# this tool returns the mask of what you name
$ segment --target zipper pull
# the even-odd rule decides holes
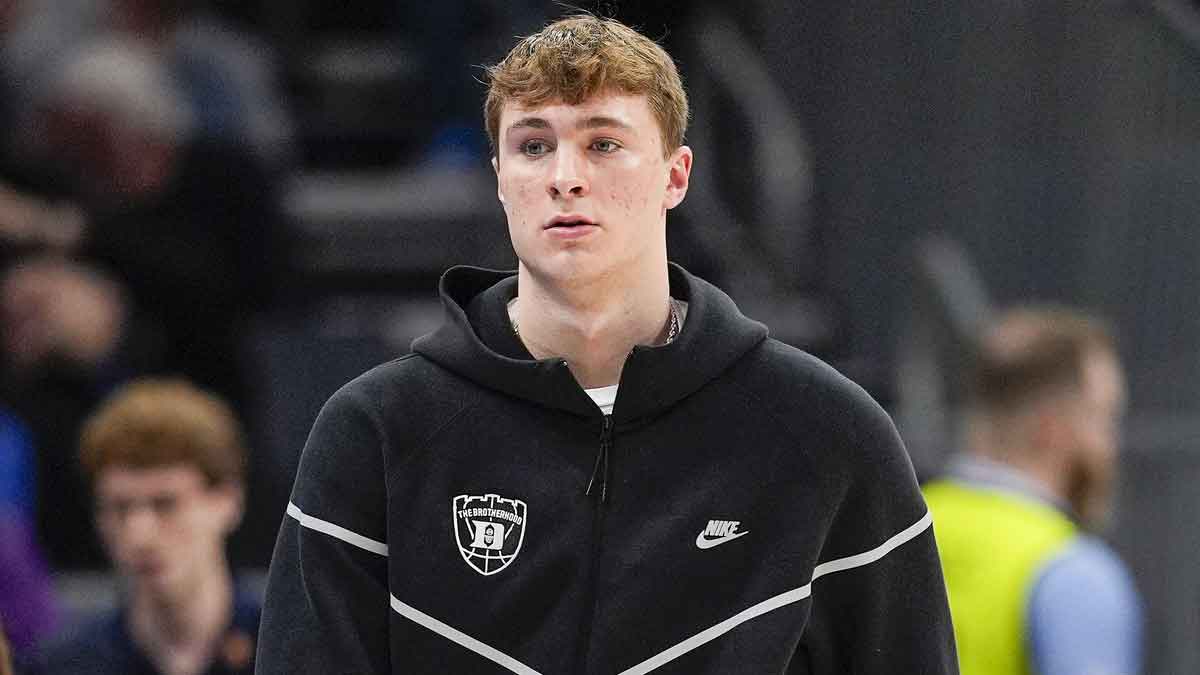
[[[600,503],[605,503],[607,499],[607,489],[609,469],[609,454],[611,443],[613,424],[612,415],[604,415],[600,441],[600,447],[588,485],[585,491],[585,496],[591,496],[598,476],[600,480]]]

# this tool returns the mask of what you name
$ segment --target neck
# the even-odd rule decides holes
[[[520,337],[534,358],[564,358],[581,387],[592,388],[617,384],[625,361],[633,347],[640,344],[660,344],[666,340],[671,316],[667,266],[664,261],[651,275],[628,274],[619,280],[607,280],[567,287],[544,283],[522,265],[518,275],[519,302],[515,310]]]
[[[132,599],[129,616],[131,631],[136,641],[152,654],[191,651],[211,646],[229,625],[233,610],[233,586],[228,569],[222,565],[188,585],[185,593],[156,593],[143,590],[136,591]]]
[[[1016,419],[994,420],[977,417],[968,426],[967,449],[972,454],[1011,467],[1042,488],[1046,494],[1064,503],[1069,500],[1069,473],[1059,454],[1048,452],[1030,441],[1027,425]]]

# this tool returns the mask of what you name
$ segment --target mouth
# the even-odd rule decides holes
[[[142,578],[153,578],[161,575],[166,567],[163,561],[156,559],[142,559],[131,562],[130,569],[135,576]]]
[[[587,227],[591,227],[596,225],[595,221],[580,215],[570,214],[555,216],[543,227],[544,230],[561,229],[567,229]]]

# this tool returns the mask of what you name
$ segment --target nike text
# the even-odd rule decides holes
[[[696,546],[702,549],[707,549],[727,542],[749,533],[748,531],[737,532],[740,521],[710,520],[707,526],[696,538]]]

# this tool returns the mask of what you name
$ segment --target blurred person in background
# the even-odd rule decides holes
[[[54,565],[91,568],[103,560],[84,514],[73,448],[81,419],[114,385],[142,373],[179,373],[239,403],[246,396],[237,354],[240,325],[267,300],[277,251],[267,251],[280,216],[274,186],[253,155],[238,147],[197,137],[192,105],[179,92],[162,59],[140,42],[109,39],[80,46],[54,68],[39,96],[25,147],[27,184],[41,189],[0,191],[15,224],[1,228],[9,265],[0,282],[5,333],[4,400],[30,425],[39,457],[40,533]]]
[[[172,76],[196,113],[196,135],[216,141],[249,148],[270,167],[277,168],[290,161],[294,128],[278,79],[274,54],[266,43],[222,20],[196,0],[106,0],[110,6],[111,27],[138,40],[162,55]]]
[[[181,379],[142,379],[120,388],[88,419],[80,443],[80,459],[91,480],[96,522],[123,588],[121,607],[92,621],[58,644],[49,646],[29,662],[28,672],[58,675],[182,675],[251,673],[260,610],[255,600],[236,586],[225,553],[226,540],[242,518],[246,457],[242,432],[231,408],[225,402]]]
[[[23,185],[0,178],[0,269],[5,268],[29,255],[54,252],[59,253],[68,252],[80,243],[85,223],[85,216],[79,206],[69,199],[60,199],[50,195],[41,195],[31,191],[27,185]],[[0,175],[6,172],[4,167],[0,167]]]
[[[62,247],[66,255],[106,271],[124,287],[136,312],[152,318],[164,334],[167,354],[163,369],[179,372],[236,399],[241,385],[233,356],[237,325],[269,295],[270,271],[279,258],[268,244],[280,218],[275,188],[256,160],[236,146],[211,142],[195,135],[194,109],[179,91],[160,58],[137,42],[113,39],[83,45],[56,70],[38,102],[26,162],[44,182],[54,182],[43,191],[66,196],[81,215],[70,223],[75,229]]]
[[[103,20],[103,5],[97,0],[0,0],[0,94],[0,119],[7,124],[0,129],[0,146],[13,140],[11,134],[29,112],[29,104],[47,73],[57,66],[64,54],[75,46],[90,39]]]
[[[31,468],[26,477],[36,518],[36,537],[56,566],[93,567],[103,564],[103,555],[92,526],[91,505],[86,495],[84,476],[75,457],[81,421],[113,387],[153,358],[153,339],[134,329],[128,299],[118,282],[96,269],[57,256],[45,255],[18,261],[0,274],[0,389],[5,401],[30,428]]]
[[[967,451],[952,463],[947,476],[927,484],[924,490],[934,518],[964,675],[1133,675],[1139,672],[1142,624],[1140,599],[1125,565],[1105,543],[1090,533],[1107,523],[1116,468],[1119,424],[1126,406],[1126,387],[1114,341],[1107,328],[1093,317],[1065,308],[1020,308],[1004,313],[984,336],[973,367],[970,406],[965,426]]]
[[[248,148],[257,158],[273,168],[283,168],[291,154],[293,124],[278,79],[274,53],[265,42],[204,10],[205,3],[193,0],[0,0],[0,91],[10,94],[0,101],[0,118],[23,124],[29,122],[30,106],[41,94],[54,72],[81,45],[110,38],[133,41],[156,54],[195,111],[195,135],[210,141]]]
[[[83,47],[59,70],[39,106],[38,131],[41,141],[36,159],[54,171],[88,216],[77,256],[109,269],[129,290],[136,307],[156,317],[164,330],[171,354],[168,366],[230,397],[238,393],[237,375],[231,363],[232,332],[238,321],[264,297],[273,256],[268,256],[267,242],[279,219],[275,191],[259,163],[236,146],[211,142],[196,136],[194,108],[180,93],[160,58],[138,43],[122,40],[106,40]]]

